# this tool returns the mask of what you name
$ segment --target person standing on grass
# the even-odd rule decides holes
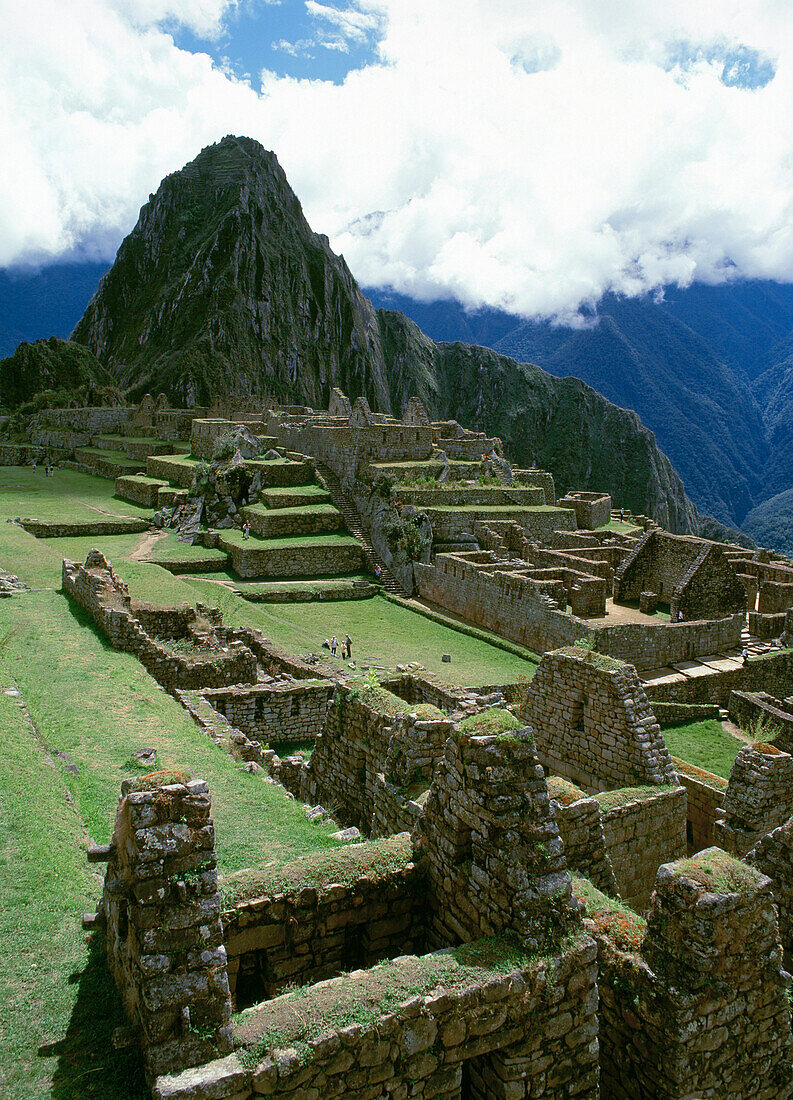
[[[336,657],[337,651],[338,643],[335,635],[331,637],[330,642],[331,654]]]
[[[243,525],[242,532],[243,540],[248,540],[250,533],[250,523],[246,520]]]
[[[343,654],[348,661],[351,657],[351,638],[348,633],[345,637],[344,646],[346,652]]]

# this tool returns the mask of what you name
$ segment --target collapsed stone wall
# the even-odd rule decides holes
[[[793,706],[764,692],[753,693],[738,691],[730,691],[728,709],[731,720],[744,730],[751,730],[755,727],[768,727],[768,732],[763,735],[767,738],[772,738],[776,747],[786,752],[793,752]]]
[[[190,608],[174,609],[152,607],[130,599],[128,588],[116,575],[106,558],[98,550],[91,550],[83,564],[63,560],[62,584],[63,592],[85,609],[115,648],[134,653],[152,676],[167,689],[183,688],[218,687],[255,681],[257,677],[256,656],[241,642],[233,641],[226,647],[203,648],[211,633],[201,628],[196,611]],[[160,638],[173,639],[176,622],[189,623],[187,638],[198,644],[195,653],[188,655],[171,650],[148,631],[155,630]],[[145,617],[149,630],[143,624],[140,615]]]
[[[587,927],[598,941],[601,1093],[617,1100],[684,1100],[696,1096],[750,1097],[767,1100],[790,1097],[792,1090],[790,1012],[786,994],[789,978],[782,969],[779,935],[769,879],[713,848],[659,869],[647,926],[627,909],[621,914],[586,890]]]
[[[793,953],[793,817],[782,825],[772,830],[761,838],[744,856],[744,861],[771,880],[774,900],[776,905],[782,946],[787,954]]]
[[[109,861],[99,913],[104,929],[108,964],[122,997],[125,1011],[140,1040],[149,1078],[197,1065],[231,1051],[231,1004],[221,921],[210,797],[206,783],[198,780],[159,783],[170,775],[164,774],[136,784],[127,782],[118,808],[112,842],[103,856]]]
[[[686,790],[682,785],[656,788],[610,792],[596,796],[601,810],[601,822],[605,844],[621,898],[632,908],[642,912],[649,903],[659,865],[686,856]]]
[[[393,780],[396,787],[406,788],[422,779],[428,787],[435,761],[439,757],[452,728],[451,720],[441,717],[425,719],[397,713],[402,707],[373,701],[371,705],[353,689],[340,687],[328,711],[324,727],[317,739],[301,790],[306,801],[318,801],[343,819],[367,833],[371,830],[378,795],[388,794],[378,782],[379,774]]]
[[[521,714],[536,732],[537,748],[544,766],[591,792],[641,784],[676,783],[674,768],[636,669],[578,648],[545,653],[522,701]]]
[[[556,776],[549,776],[547,781],[549,794],[554,814],[564,846],[566,863],[569,870],[583,875],[607,895],[618,896],[618,887],[605,841],[600,807],[596,798],[589,796],[568,781]]]

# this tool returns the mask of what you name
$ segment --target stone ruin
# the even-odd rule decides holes
[[[296,885],[268,892],[267,880],[239,901],[220,905],[206,784],[166,774],[125,784],[112,843],[89,858],[108,861],[104,897],[92,925],[103,928],[113,972],[145,1057],[155,1097],[364,1096],[468,1097],[649,1097],[733,1096],[786,1097],[792,1093],[790,1011],[771,881],[766,875],[716,848],[658,867],[647,920],[567,870],[576,843],[562,812],[566,780],[546,782],[532,730],[503,735],[453,735],[446,740],[417,829],[370,848],[364,843],[345,849],[358,873],[339,883],[314,866],[311,886]],[[302,1026],[314,1005],[360,1007],[363,1024]],[[769,863],[790,849],[772,833],[760,858]],[[412,992],[379,1008],[378,997],[403,987]],[[233,1006],[250,1008],[229,1028]],[[245,882],[248,872],[237,872],[226,885]],[[299,1003],[288,986],[300,982]],[[512,951],[505,970],[499,952]]]
[[[156,1097],[291,1095],[399,1095],[462,1097],[661,1096],[679,1100],[695,1095],[790,1096],[790,1014],[781,959],[792,929],[790,754],[771,745],[750,745],[740,752],[711,829],[720,847],[685,858],[690,777],[672,760],[636,670],[581,646],[545,654],[532,682],[476,695],[409,672],[378,688],[298,680],[316,673],[285,657],[279,675],[262,684],[262,664],[279,656],[253,631],[229,631],[211,608],[155,608],[134,600],[103,556],[94,550],[83,564],[64,562],[64,590],[91,614],[114,645],[133,651],[228,751],[263,768],[322,814],[330,810],[359,842],[341,851],[360,871],[338,882],[315,871],[312,882],[274,889],[259,872],[236,872],[219,892],[207,785],[169,772],[125,783],[112,842],[88,855],[108,864],[102,903],[84,925],[104,931],[109,961]],[[357,1005],[368,989],[413,988],[420,973],[430,975],[421,993],[383,1008],[365,1002],[366,1026],[291,1031],[290,983],[300,982],[306,1003]],[[280,760],[266,742],[293,718],[316,730],[312,760]],[[509,713],[516,729],[489,735],[465,732],[467,718]],[[207,648],[197,657],[168,651],[166,642],[188,638]],[[262,885],[233,901],[236,883],[258,882]],[[761,707],[767,702],[745,693],[736,705]],[[512,951],[506,977],[497,957]],[[223,683],[239,670],[246,682]],[[232,1027],[232,1010],[248,1010]]]

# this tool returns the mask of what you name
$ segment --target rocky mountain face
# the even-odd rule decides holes
[[[218,394],[274,393],[283,400],[325,406],[332,386],[339,386],[353,398],[363,393],[377,410],[398,414],[414,392],[424,400],[432,414],[503,436],[511,459],[519,464],[534,462],[553,471],[561,492],[572,486],[609,489],[617,504],[658,516],[676,531],[697,531],[703,523],[674,469],[636,414],[615,406],[577,378],[561,378],[497,352],[460,343],[434,342],[400,312],[375,309],[358,287],[343,259],[332,252],[326,238],[312,232],[275,156],[250,139],[227,137],[165,180],[145,207],[73,333],[133,396],[163,392],[177,404],[207,403]]]

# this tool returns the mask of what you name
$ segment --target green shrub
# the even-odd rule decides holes
[[[227,435],[220,436],[214,441],[212,455],[213,461],[219,462],[228,460],[232,458],[236,451],[236,445],[234,439],[231,435]]]

